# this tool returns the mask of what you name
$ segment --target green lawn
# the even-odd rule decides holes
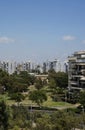
[[[48,101],[43,104],[44,106],[55,107],[62,106],[60,107],[65,106],[71,106],[71,104],[63,102],[59,102],[49,101],[51,102]]]
[[[69,103],[63,102],[59,102],[51,101],[53,100],[49,97],[51,96],[48,96],[48,100],[42,104],[44,105],[42,106],[55,107],[62,106],[60,107],[65,106],[71,106],[71,104]]]

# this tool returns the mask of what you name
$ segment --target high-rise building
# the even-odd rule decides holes
[[[29,62],[31,61],[22,62],[18,62],[20,63],[13,61],[0,61],[0,68],[5,71],[6,71],[10,74],[14,74],[12,73],[17,72],[18,74],[22,71],[26,71],[30,73],[48,73],[49,70],[55,70],[55,72],[57,72],[61,71],[61,65],[60,61],[55,59],[56,60],[48,61],[44,62],[43,65],[39,63]]]
[[[68,86],[69,90],[75,89],[80,90],[81,89],[85,89],[85,51],[78,51],[80,52],[75,52],[73,55],[68,57]]]
[[[14,73],[16,70],[16,62],[10,61],[3,61],[2,64],[1,69],[2,67],[2,70],[6,71],[10,74]]]
[[[53,70],[52,69],[56,71],[57,67],[57,60],[53,60],[55,61],[50,61],[49,64],[49,70]]]
[[[66,61],[64,64],[64,72],[67,73],[68,73],[68,63]]]
[[[25,71],[30,72],[32,68],[32,66],[30,65],[32,65],[30,61],[28,62],[23,62],[21,63],[22,67],[22,71]]]
[[[60,61],[55,59],[56,60],[44,62],[43,65],[43,72],[48,72],[50,70],[55,70],[55,72],[61,72],[62,71],[61,66],[61,62]]]
[[[49,71],[50,70],[55,70],[56,72],[57,66],[57,60],[53,60],[55,61],[47,61],[43,63],[43,68],[42,66],[43,69],[44,74],[45,73]]]

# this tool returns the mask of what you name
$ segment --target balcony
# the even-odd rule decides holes
[[[70,81],[71,85],[78,85],[78,82],[76,81],[71,81],[71,83]]]
[[[85,77],[84,76],[80,78],[80,81],[85,81]]]

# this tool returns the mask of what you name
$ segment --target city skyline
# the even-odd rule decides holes
[[[43,62],[47,60],[58,59],[62,61],[66,60],[67,57],[76,51],[78,51],[85,50],[85,26],[84,28],[85,20],[84,16],[85,8],[85,1],[75,0],[67,1],[69,0],[42,0],[44,1],[36,0],[24,0],[26,1],[20,0],[21,1],[13,0],[15,1],[7,0],[3,0],[5,1],[0,1],[0,19],[1,17],[0,24],[0,59],[3,60],[8,60],[25,61],[30,60],[39,62]]]
[[[54,61],[48,61],[41,63],[43,64],[38,64],[33,62],[27,61],[23,62],[9,61],[0,61],[0,69],[2,69],[4,71],[9,72],[7,73],[12,74],[16,72],[19,73],[22,71],[26,71],[31,74],[36,74],[34,73],[38,74],[42,73],[40,74],[44,73],[45,74],[49,72],[49,70],[54,70],[56,72],[68,72],[66,71],[67,65],[65,63],[61,64],[62,63],[57,60],[52,60]]]

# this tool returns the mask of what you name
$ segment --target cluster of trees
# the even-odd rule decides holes
[[[41,113],[36,113],[38,112],[32,113],[31,113],[28,106],[27,107],[23,106],[20,106],[19,102],[20,102],[25,99],[25,94],[22,93],[24,92],[28,92],[28,95],[29,99],[36,103],[37,103],[38,106],[41,107],[43,102],[47,100],[47,95],[50,94],[50,95],[54,101],[59,101],[64,99],[65,101],[65,96],[68,84],[68,76],[67,74],[63,72],[59,72],[57,73],[54,71],[53,70],[49,71],[48,78],[48,83],[45,81],[40,80],[42,79],[37,79],[33,76],[29,75],[28,73],[24,71],[20,72],[20,74],[16,74],[9,75],[7,72],[0,70],[0,93],[2,94],[7,93],[11,99],[12,99],[19,103],[18,104],[17,106],[13,106],[11,107],[6,105],[6,103],[2,100],[0,98],[0,129],[3,130],[8,130],[6,129],[13,130],[18,130],[18,128],[24,128],[32,130],[57,130],[72,130],[72,128],[80,127],[79,124],[82,124],[81,120],[81,116],[77,117],[75,116],[77,115],[71,112],[60,112],[60,111],[56,113],[52,112],[51,114]],[[77,100],[83,107],[83,111],[85,108],[85,92],[83,91],[78,94],[78,100]],[[31,91],[29,91],[29,87],[30,85],[34,85],[35,89]],[[33,120],[36,123],[35,127],[32,127]],[[45,86],[47,86],[47,89],[44,89]],[[83,123],[85,121],[83,117]]]
[[[68,87],[68,74],[64,72],[57,72],[57,73],[53,70],[51,71],[49,71],[48,79],[50,80],[54,80],[56,87],[63,88],[64,88],[64,89]]]
[[[37,103],[38,106],[41,106],[42,103],[47,100],[47,97],[46,92],[47,91],[43,90],[44,85],[44,81],[43,81],[40,79],[36,79],[35,86],[36,90],[30,92],[29,95],[29,99],[36,103]]]
[[[36,124],[36,126],[34,130],[70,130],[74,129],[75,130],[75,128],[80,128],[79,124],[81,124],[82,123],[81,118],[81,116],[78,117],[74,114],[76,113],[71,112],[71,111],[67,113],[68,112],[61,111],[56,112],[51,114],[52,115],[46,114],[41,115],[38,119],[37,117]]]
[[[44,110],[44,112],[42,111],[38,112],[40,111],[32,111],[34,112],[30,111],[30,109],[26,106],[22,106],[16,107],[18,106],[12,106],[7,108],[4,102],[0,102],[0,105],[3,107],[0,107],[0,129],[3,130],[29,130],[27,129],[32,130],[73,130],[71,129],[75,130],[75,128],[83,128],[83,126],[85,123],[85,113],[82,117],[82,114],[78,115],[72,111],[71,110],[67,112],[67,111],[62,110],[62,111],[51,112],[50,114],[50,112],[46,113]],[[9,112],[9,116],[8,114]]]
[[[15,73],[11,75],[10,76],[7,72],[0,70],[0,91],[1,93],[8,92],[8,93],[12,100],[13,99],[17,101],[18,98],[18,101],[25,99],[24,98],[22,94],[22,92],[28,91],[28,88],[29,86],[34,84],[34,85],[36,89],[34,92],[30,92],[30,94],[29,98],[32,100],[36,99],[32,97],[34,97],[34,96],[38,98],[35,102],[37,102],[39,106],[41,101],[41,104],[44,100],[47,100],[46,96],[46,92],[43,89],[43,88],[46,84],[46,81],[42,81],[41,79],[36,80],[35,77],[30,75],[25,71],[20,72],[20,74]],[[56,72],[52,70],[53,71],[49,71],[49,74],[48,78],[49,82],[48,86],[49,86],[51,93],[52,91],[52,96],[56,97],[56,93],[62,93],[64,88],[65,90],[67,87],[68,81],[68,77],[66,73],[62,72],[60,72],[56,73]],[[42,100],[40,101],[37,101],[41,98],[39,97],[42,97]]]
[[[76,91],[78,90],[71,92],[73,93],[69,93],[67,86],[68,88],[68,74],[63,72],[57,72],[57,73],[53,70],[51,71],[49,71],[48,80],[49,78],[49,84],[48,84],[51,94],[51,96],[54,101],[64,101],[72,103],[80,103],[85,109],[85,91]]]
[[[9,117],[6,105],[4,101],[2,100],[0,100],[0,129],[3,130],[8,130],[8,117]]]
[[[67,73],[61,72],[57,72],[56,74],[56,72],[52,70],[52,71],[49,72],[49,77],[48,75],[49,83],[49,87],[51,94],[52,99],[55,101],[62,101],[60,100],[64,101],[65,99],[65,95],[68,85],[68,77]]]
[[[19,101],[24,99],[23,94],[22,96],[22,92],[23,92],[27,91],[29,86],[33,84],[34,84],[35,80],[35,77],[30,75],[25,71],[20,72],[20,74],[17,74],[15,73],[11,75],[9,75],[6,71],[0,70],[0,93],[3,94],[7,92],[9,94],[10,98],[16,100],[17,101],[18,100]]]
[[[35,90],[30,92],[29,93],[29,99],[33,101],[34,102],[35,102],[40,106],[43,102],[47,100],[47,90],[42,89],[47,85],[49,90],[50,94],[50,95],[54,101],[65,101],[66,95],[67,97],[67,101],[72,102],[79,102],[79,100],[82,94],[78,93],[74,93],[72,96],[71,94],[69,99],[69,93],[67,93],[68,80],[68,76],[67,73],[61,72],[57,72],[57,73],[53,70],[49,71],[48,76],[48,82],[49,80],[48,85],[47,82],[45,80],[43,81],[40,79],[36,79],[34,76],[30,75],[25,71],[20,72],[20,74],[15,73],[11,75],[10,75],[6,72],[0,69],[0,93],[8,92],[6,93],[8,93],[10,98],[15,100],[15,101],[19,102],[25,99],[25,97],[22,92],[24,92],[28,91],[28,87],[31,85],[34,85],[35,86]]]

